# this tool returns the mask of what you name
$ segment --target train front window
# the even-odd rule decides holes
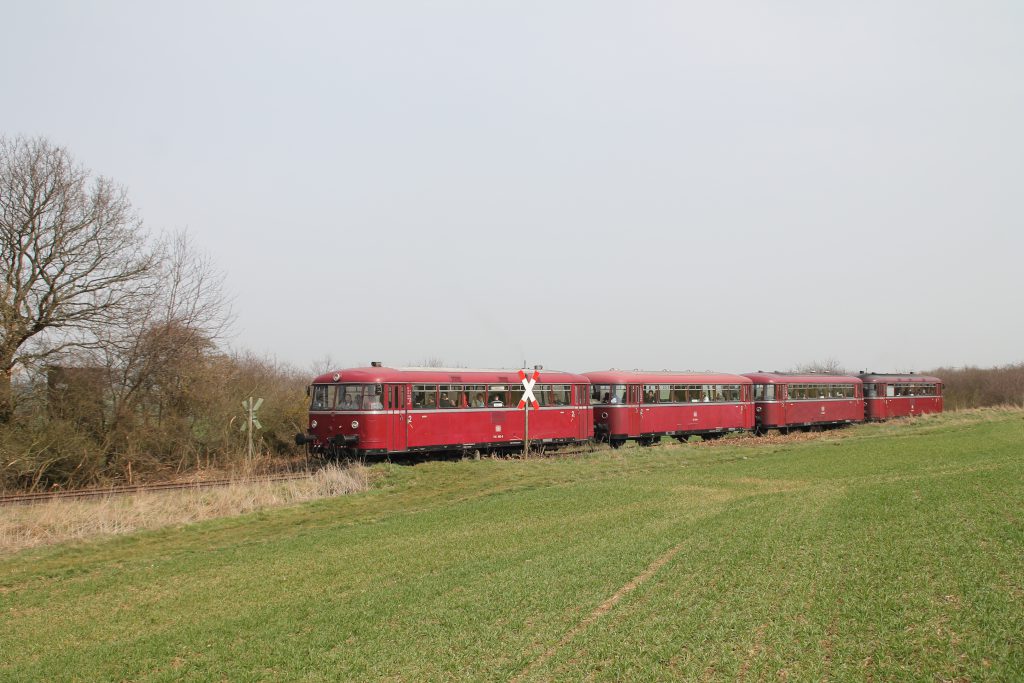
[[[383,387],[379,384],[342,384],[337,386],[336,409],[341,410],[378,410],[383,409]]]
[[[332,385],[314,385],[312,389],[310,410],[316,411],[319,410],[327,410],[332,407],[333,389]]]

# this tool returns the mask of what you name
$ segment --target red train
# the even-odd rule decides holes
[[[837,375],[772,373],[758,372],[744,375],[754,383],[754,397],[756,417],[756,431],[764,432],[770,429],[779,429],[783,431],[798,428],[856,423],[864,420],[864,404],[862,390],[862,380],[858,377]]]
[[[857,375],[863,383],[864,391],[864,419],[870,421],[879,421],[897,417],[912,416],[943,411],[942,389],[943,385],[942,380],[936,377],[914,375],[890,375],[867,373]]]
[[[591,384],[591,401],[594,405],[595,433],[600,440],[606,440],[615,448],[629,439],[636,439],[643,445],[653,444],[663,436],[671,436],[683,440],[692,435],[700,435],[707,439],[719,437],[731,431],[752,430],[755,425],[755,412],[752,403],[752,381],[747,377],[727,374],[620,371],[584,373]]]
[[[533,392],[539,406],[527,413],[517,407],[525,392],[517,370],[490,370],[451,368],[386,368],[375,362],[371,367],[339,370],[316,377],[310,388],[309,430],[295,439],[318,452],[351,457],[437,451],[484,451],[521,450],[528,433],[530,442],[551,447],[597,440],[619,447],[629,439],[648,446],[667,436],[684,440],[695,434],[711,440],[731,432],[806,429],[942,411],[942,381],[934,377],[861,373],[856,376],[756,372],[744,375],[679,372],[606,371],[578,374],[541,370]]]
[[[346,369],[318,376],[312,385],[308,433],[296,436],[297,444],[309,444],[317,451],[366,455],[436,451],[521,449],[526,435],[527,417],[517,406],[525,391],[516,370],[492,370],[425,368],[385,368],[376,363],[368,368]],[[545,371],[532,390],[539,407],[529,410],[529,438],[532,444],[557,445],[589,441],[593,436],[593,419],[589,400],[590,384],[585,377],[568,373]]]

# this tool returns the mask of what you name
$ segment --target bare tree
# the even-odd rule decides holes
[[[167,409],[186,412],[189,379],[202,372],[206,361],[229,330],[233,320],[230,303],[224,289],[224,276],[209,259],[197,251],[186,233],[180,232],[161,240],[155,251],[157,262],[147,276],[150,296],[135,301],[122,319],[105,327],[98,338],[92,363],[107,368],[111,376],[113,415],[112,420],[114,428],[129,416],[140,412],[159,421]]]
[[[844,368],[840,361],[830,357],[822,361],[815,361],[795,366],[791,371],[796,373],[813,374],[842,375],[846,375],[850,374],[848,370]]]
[[[40,138],[0,138],[0,337],[0,424],[9,421],[13,410],[12,378],[17,367],[30,365],[60,353],[94,344],[96,328],[122,316],[131,306],[151,292],[149,275],[155,262],[152,253],[145,246],[143,232],[124,189],[76,164],[67,150]]]

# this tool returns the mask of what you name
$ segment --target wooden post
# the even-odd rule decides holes
[[[524,437],[524,449],[523,454],[524,458],[527,458],[529,454],[529,424],[530,404],[526,403],[524,407],[525,432]]]
[[[247,458],[251,463],[253,455],[253,407],[254,401],[251,395],[248,400],[248,409],[247,413],[248,423]]]

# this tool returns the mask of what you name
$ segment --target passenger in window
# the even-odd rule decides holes
[[[609,404],[611,401],[609,392],[605,392],[602,398],[601,403],[605,404]]]
[[[476,408],[480,408],[485,407],[485,402],[482,393],[478,392],[473,394],[472,407]]]
[[[489,402],[492,407],[504,407],[503,397],[499,394],[495,393],[490,396]]]
[[[442,392],[440,395],[439,407],[444,408],[449,408],[454,407],[446,392]]]

